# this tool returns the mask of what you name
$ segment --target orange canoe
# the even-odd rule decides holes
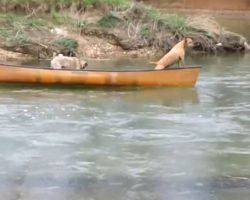
[[[76,70],[57,70],[46,68],[41,68],[21,66],[16,66],[4,64],[0,64],[0,83],[26,83],[34,84],[75,85],[83,85],[106,86],[166,86],[191,87],[195,86],[197,79],[199,75],[200,67],[198,66],[176,68],[161,70],[146,70],[124,71],[111,71],[89,70],[78,71]]]

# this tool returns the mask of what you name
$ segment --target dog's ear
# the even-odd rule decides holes
[[[183,41],[184,39],[184,46],[185,48],[189,45],[187,44],[188,42],[188,38],[186,37],[184,37]]]
[[[188,41],[188,37],[184,37],[185,45]]]

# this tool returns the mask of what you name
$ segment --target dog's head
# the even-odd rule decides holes
[[[88,64],[87,61],[83,60],[80,60],[80,67],[81,69],[85,69],[86,68]]]
[[[194,43],[192,39],[190,38],[186,38],[184,39],[185,43],[186,44],[184,44],[186,48],[191,47],[195,46],[194,45]]]

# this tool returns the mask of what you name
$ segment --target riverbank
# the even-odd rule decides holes
[[[192,37],[195,43],[194,47],[190,52],[191,54],[204,53],[244,52],[246,47],[246,38],[236,33],[233,33],[226,30],[212,18],[202,15],[189,17],[182,14],[166,13],[140,3],[132,3],[124,0],[122,6],[103,4],[98,5],[94,4],[90,6],[74,4],[66,6],[58,5],[52,9],[44,5],[37,8],[28,4],[24,8],[20,5],[15,7],[6,7],[5,14],[1,14],[0,19],[0,48],[7,52],[3,58],[15,58],[15,53],[17,53],[16,59],[26,59],[30,57],[41,59],[51,59],[53,51],[67,55],[75,55],[91,59],[107,59],[115,57],[156,57],[160,56],[170,49],[173,45],[184,37]],[[220,48],[215,45],[221,43]],[[22,54],[27,56],[20,56]]]

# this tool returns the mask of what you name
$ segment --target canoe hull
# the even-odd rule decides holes
[[[86,70],[82,71],[58,70],[31,67],[17,66],[6,65],[0,64],[0,83],[19,83],[61,85],[81,85],[110,86],[168,86],[191,87],[195,86],[197,79],[199,75],[200,67],[189,67],[173,69],[161,70],[151,70],[129,71],[108,71]]]

